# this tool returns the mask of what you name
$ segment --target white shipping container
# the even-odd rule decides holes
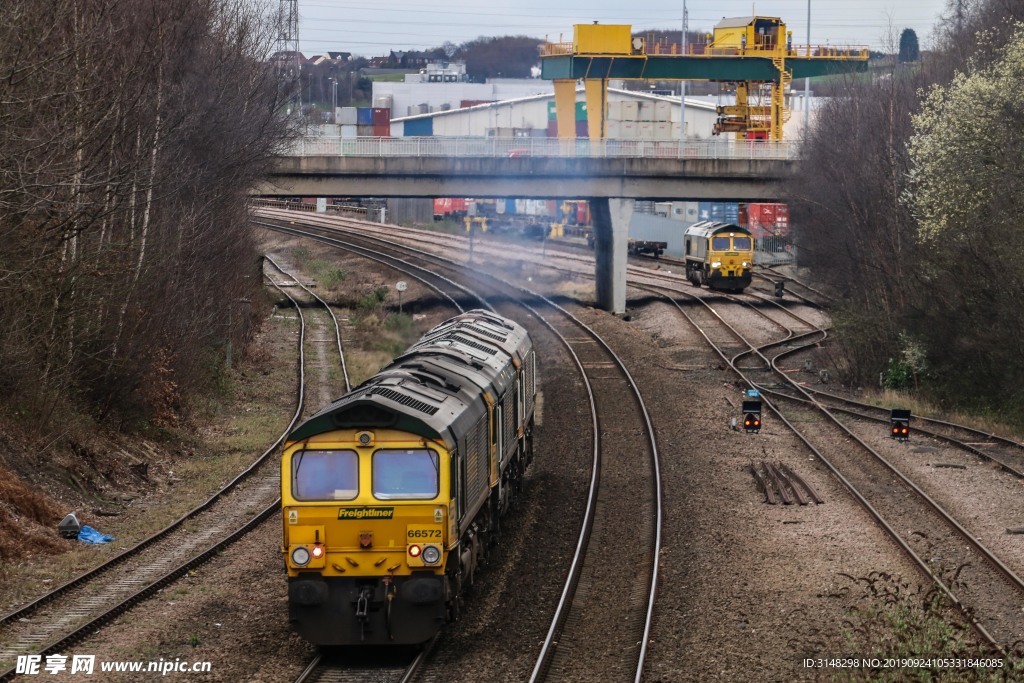
[[[637,122],[638,132],[637,138],[645,140],[651,140],[655,139],[655,124],[650,121],[642,121],[638,123]]]
[[[657,140],[672,140],[672,124],[666,121],[653,122],[654,130],[653,137]]]
[[[357,125],[357,109],[354,107],[341,107],[337,122],[343,125]]]
[[[380,95],[374,98],[373,103],[373,108],[380,108],[393,109],[393,94],[383,94],[385,95]]]
[[[621,121],[623,112],[622,105],[623,103],[620,99],[615,101],[609,101],[607,104],[607,119],[610,121]]]
[[[625,121],[639,121],[639,102],[631,100],[623,100],[621,103],[621,116],[620,120]]]
[[[672,128],[671,139],[676,140],[680,140],[681,126],[682,124],[679,122],[674,122],[671,124]],[[689,125],[687,122],[687,128]]]
[[[605,122],[606,130],[606,137],[609,139],[621,139],[622,135],[621,129],[622,123],[618,120],[609,119]]]
[[[650,122],[654,121],[655,111],[654,102],[638,102],[638,116],[637,120],[643,122]]]
[[[620,123],[621,139],[635,139],[639,136],[638,123],[633,121],[622,121]]]
[[[353,138],[357,137],[357,131],[358,127],[354,124],[350,125],[340,125],[341,135],[342,138]]]
[[[657,122],[665,122],[670,121],[671,111],[673,107],[671,103],[666,101],[659,101],[654,104],[655,116],[654,120]]]
[[[688,223],[693,223],[699,220],[699,202],[689,202],[679,201],[677,202],[672,202],[672,207],[671,218]]]
[[[674,123],[678,123],[681,122],[681,107],[670,103],[670,115],[669,120]]]

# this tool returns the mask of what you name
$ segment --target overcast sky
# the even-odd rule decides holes
[[[368,57],[387,54],[390,49],[403,50],[436,47],[448,40],[457,44],[482,36],[525,35],[556,40],[560,34],[571,41],[573,24],[593,22],[631,24],[635,30],[658,28],[680,30],[683,1],[567,0],[456,0],[378,2],[374,0],[299,0],[300,24],[300,48],[307,56],[331,50],[348,51]],[[864,45],[887,52],[905,28],[915,29],[921,48],[929,47],[936,18],[945,8],[946,0],[811,0],[811,44]],[[730,0],[687,0],[690,30],[709,30],[723,17],[758,15],[780,17],[794,33],[794,43],[806,44],[808,0],[776,0],[757,2]]]

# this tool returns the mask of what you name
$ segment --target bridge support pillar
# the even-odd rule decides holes
[[[634,208],[635,200],[620,198],[591,198],[590,202],[594,231],[595,260],[596,264],[596,299],[599,307],[616,314],[623,314],[626,309],[626,279],[628,240],[628,231]]]
[[[554,87],[555,103],[558,139],[572,139],[576,138],[575,117],[576,89],[576,81],[572,79],[557,79],[553,81]]]

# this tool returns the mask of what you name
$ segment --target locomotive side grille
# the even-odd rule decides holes
[[[528,415],[533,410],[534,404],[534,399],[536,390],[535,383],[535,372],[536,356],[534,351],[530,351],[524,364],[523,374],[526,385],[526,411]]]
[[[411,397],[389,388],[383,387],[375,388],[372,393],[391,400],[413,409],[432,416],[437,413],[438,407],[429,404]]]
[[[489,465],[488,452],[487,423],[487,416],[483,415],[467,436],[466,443],[466,491],[475,493],[487,488],[488,484]]]

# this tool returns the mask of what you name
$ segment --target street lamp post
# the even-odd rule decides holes
[[[804,129],[803,133],[805,140],[808,133],[809,127],[809,77],[805,77],[804,107],[805,112],[804,119]],[[811,9],[811,0],[808,0],[807,7],[807,57],[810,58],[811,54],[810,27]]]
[[[337,89],[338,83],[336,78],[332,77],[329,79],[332,83],[332,108],[331,119],[334,124],[338,124],[337,117]]]

